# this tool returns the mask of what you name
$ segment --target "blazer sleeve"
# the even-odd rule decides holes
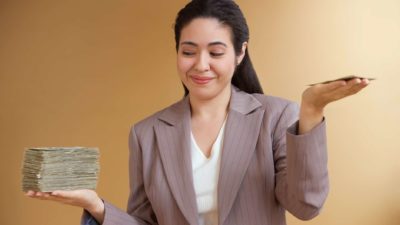
[[[318,215],[326,199],[329,188],[327,160],[326,126],[325,119],[306,134],[298,135],[298,121],[294,122],[298,117],[298,106],[294,103],[289,103],[283,111],[277,123],[274,134],[274,142],[273,146],[276,178],[275,194],[281,205],[293,215],[298,218],[304,220],[308,220]]]
[[[134,127],[132,127],[129,136],[129,168],[130,190],[130,195],[128,201],[127,212],[120,209],[103,199],[105,206],[105,215],[103,225],[150,225],[157,224],[156,218],[146,194],[144,187],[142,160],[142,153]],[[95,225],[98,223],[85,211],[80,224],[89,225]]]

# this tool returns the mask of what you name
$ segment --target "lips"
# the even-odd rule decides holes
[[[201,84],[201,85],[209,83],[213,78],[212,77],[196,76],[190,76],[194,83],[195,82],[197,84]]]

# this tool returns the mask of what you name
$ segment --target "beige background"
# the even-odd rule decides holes
[[[101,173],[98,189],[99,195],[125,209],[128,192],[127,165],[127,138],[130,125],[179,99],[183,93],[175,68],[175,56],[172,26],[176,13],[187,1],[129,1],[125,0],[103,1],[1,0],[0,6],[0,147],[2,154],[0,166],[1,183],[0,225],[51,224],[65,225],[78,224],[81,209],[27,198],[20,189],[20,170],[24,147],[36,146],[98,146],[101,150]],[[331,190],[322,214],[312,221],[302,222],[288,215],[288,225],[309,224],[322,225],[400,225],[400,118],[400,0],[302,0],[243,0],[237,1],[245,13],[251,30],[250,53],[266,93],[298,101],[306,84],[350,74],[360,74],[379,78],[359,95],[344,100],[328,107],[326,113],[328,124]]]

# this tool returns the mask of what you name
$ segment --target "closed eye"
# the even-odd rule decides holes
[[[182,51],[182,54],[187,56],[191,56],[195,54],[194,52]]]
[[[218,57],[224,55],[224,53],[215,53],[211,52],[210,54],[211,56]]]

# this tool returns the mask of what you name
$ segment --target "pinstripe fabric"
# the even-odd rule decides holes
[[[318,214],[327,196],[328,190],[327,155],[325,132],[325,120],[308,133],[303,135],[296,135],[297,129],[298,105],[276,97],[243,93],[233,86],[224,138],[218,187],[218,202],[219,224],[230,225],[285,225],[285,209],[302,220],[313,218]],[[105,220],[103,224],[112,225],[159,224],[166,225],[197,224],[198,217],[194,191],[190,157],[190,108],[188,97],[136,124],[132,129],[130,135],[130,152],[129,167],[131,192],[128,202],[127,214],[105,201]]]

